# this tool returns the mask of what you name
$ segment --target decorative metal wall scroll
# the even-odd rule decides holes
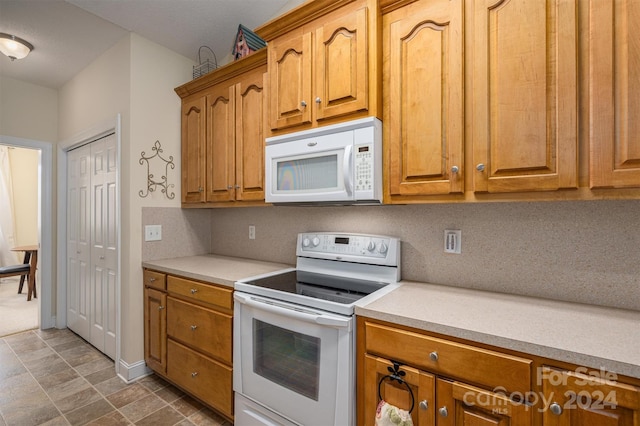
[[[169,156],[167,161],[162,155],[163,150],[159,141],[156,141],[152,149],[155,153],[148,158],[143,150],[141,153],[141,157],[139,163],[147,166],[147,184],[146,193],[143,189],[139,191],[139,197],[147,197],[150,193],[155,191],[159,187],[161,188],[161,192],[165,194],[167,198],[172,199],[175,197],[174,192],[169,192],[169,189],[175,186],[168,183],[168,174],[169,168],[174,169],[175,165],[173,161],[173,156]],[[165,164],[160,165],[164,167],[164,175],[160,177],[159,181],[154,180],[155,176],[152,172],[150,160],[157,158]],[[154,169],[158,169],[157,165]]]

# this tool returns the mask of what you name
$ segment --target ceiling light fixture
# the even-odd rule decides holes
[[[18,37],[8,34],[4,33],[0,33],[0,52],[9,57],[13,61],[16,59],[21,59],[25,57],[34,49],[33,45],[26,41]]]

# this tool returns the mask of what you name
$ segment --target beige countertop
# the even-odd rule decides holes
[[[594,368],[603,368],[616,374],[640,378],[640,312],[578,304],[429,284],[403,281],[399,287],[367,305],[356,307],[356,314],[468,340]]]
[[[355,307],[356,314],[468,340],[557,360],[595,368],[602,367],[617,374],[640,378],[640,312],[578,304],[415,282],[403,281],[397,286],[371,302]],[[209,254],[205,255],[142,262],[143,267],[171,274],[233,287],[235,280],[272,272],[293,266],[283,264]]]
[[[293,265],[259,261],[256,260],[209,254],[205,255],[147,261],[142,262],[143,267],[166,273],[178,275],[189,278],[233,287],[235,281],[240,279],[263,274],[291,267]]]

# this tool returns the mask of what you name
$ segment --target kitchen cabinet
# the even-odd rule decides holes
[[[233,312],[232,289],[224,286],[201,282],[172,275],[163,275],[154,271],[145,270],[145,359],[147,366],[192,396],[198,399],[228,419],[233,419],[233,401],[232,332]],[[152,283],[157,284],[161,275],[166,283],[166,289],[151,284],[151,278],[156,278]]]
[[[471,91],[472,105],[471,119],[473,152],[473,190],[477,192],[507,192],[556,190],[562,188],[576,188],[578,184],[577,149],[577,6],[575,0],[554,0],[538,1],[516,0],[505,2],[498,0],[473,1],[472,17],[473,58],[469,68],[473,74]]]
[[[272,130],[315,127],[342,117],[358,118],[370,115],[376,115],[379,93],[377,2],[368,0],[329,2],[322,0],[310,2],[295,9],[290,13],[259,28],[255,31],[268,41],[269,99],[270,108],[269,121]]]
[[[166,345],[166,275],[161,273],[145,270],[143,274],[144,286],[144,355],[145,361],[148,367],[157,372],[164,375],[166,371],[167,354]]]
[[[543,367],[542,372],[542,395],[541,410],[543,414],[542,422],[544,426],[569,426],[598,425],[619,426],[636,424],[640,416],[640,389],[623,383],[618,383],[615,375],[598,374],[588,375],[573,371],[567,371]]]
[[[403,196],[462,193],[464,189],[463,135],[464,127],[463,82],[463,17],[461,0],[417,1],[383,15],[383,51],[386,58],[383,75],[383,95],[388,107],[384,109],[385,170],[388,176],[386,191],[387,199],[403,201]]]
[[[640,30],[640,3],[633,1],[589,1],[588,5],[589,27],[588,50],[584,56],[589,58],[588,79],[589,145],[590,151],[589,172],[591,188],[617,188],[640,187],[640,114],[640,103],[638,95],[640,91],[640,46],[636,43],[637,35]]]
[[[359,317],[358,322],[358,346],[363,350],[358,355],[358,362],[362,364],[358,371],[362,391],[358,397],[358,416],[360,424],[373,424],[377,406],[380,398],[403,409],[411,409],[413,393],[412,419],[415,425],[465,425],[472,417],[476,425],[515,424],[521,426],[531,425],[533,411],[524,403],[507,398],[512,393],[522,395],[531,390],[531,360],[471,346],[405,329]],[[398,367],[407,385],[390,380],[387,376]]]
[[[219,69],[176,89],[182,100],[182,206],[217,206],[251,202],[260,204],[264,199],[264,150],[266,107],[265,75],[266,69],[266,50],[262,50],[245,58]]]

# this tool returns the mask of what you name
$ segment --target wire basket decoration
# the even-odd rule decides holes
[[[193,79],[200,77],[218,68],[217,58],[215,54],[212,49],[207,46],[200,46],[198,53],[198,61],[199,65],[193,65]],[[203,61],[201,55],[203,48],[209,50],[213,56],[213,62],[208,58]]]

